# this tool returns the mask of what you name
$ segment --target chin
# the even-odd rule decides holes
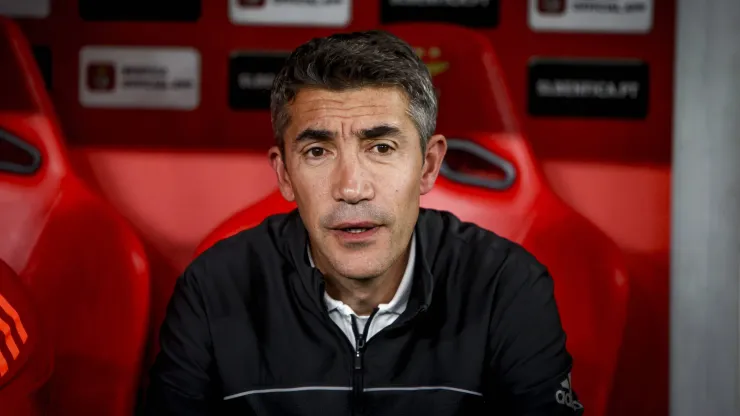
[[[388,268],[383,265],[367,259],[359,259],[355,260],[349,259],[345,259],[342,261],[335,262],[334,267],[333,267],[338,274],[344,277],[357,280],[365,280],[374,278],[383,274]]]

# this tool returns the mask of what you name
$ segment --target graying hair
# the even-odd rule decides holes
[[[276,76],[271,89],[271,117],[273,129],[278,146],[284,152],[284,133],[290,121],[288,106],[295,98],[300,89],[306,87],[322,88],[334,91],[341,91],[365,87],[393,87],[401,89],[409,102],[407,112],[420,135],[422,154],[425,153],[427,141],[435,133],[438,108],[437,97],[428,68],[414,52],[413,48],[401,39],[385,31],[373,30],[360,32],[337,34],[327,37],[313,39],[294,50],[281,70]]]

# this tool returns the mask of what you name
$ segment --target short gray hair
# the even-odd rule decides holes
[[[411,46],[397,37],[385,31],[372,30],[370,31],[336,34],[328,37],[313,39],[294,50],[281,70],[276,76],[271,89],[271,117],[273,129],[278,146],[284,151],[284,133],[290,121],[288,106],[295,98],[300,89],[304,87],[324,88],[329,90],[340,91],[364,87],[399,87],[405,94],[409,102],[408,113],[420,136],[422,152],[425,152],[427,140],[435,133],[438,108],[437,97],[428,68],[415,53]]]

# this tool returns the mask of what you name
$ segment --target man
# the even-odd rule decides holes
[[[272,118],[277,144],[269,153],[283,197],[298,204],[297,212],[270,217],[258,226],[221,241],[197,258],[178,280],[161,333],[161,351],[154,367],[147,403],[152,415],[578,415],[582,409],[570,387],[571,362],[553,294],[553,283],[545,267],[517,245],[475,225],[462,222],[449,213],[420,209],[420,196],[431,191],[446,152],[445,137],[434,134],[438,104],[428,70],[406,43],[385,32],[374,31],[317,38],[296,49],[274,81],[271,102]]]

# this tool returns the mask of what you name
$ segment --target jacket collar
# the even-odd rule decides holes
[[[414,280],[407,309],[427,309],[431,303],[434,285],[434,279],[429,259],[435,259],[435,254],[439,247],[438,236],[434,229],[434,222],[429,218],[431,213],[425,209],[421,209],[415,226],[416,250],[416,262],[414,272]],[[306,248],[309,240],[307,231],[297,209],[293,209],[285,218],[279,233],[284,253],[289,257],[301,278],[304,286],[316,301],[323,303],[323,296],[324,290],[323,277],[319,271],[311,266]]]

